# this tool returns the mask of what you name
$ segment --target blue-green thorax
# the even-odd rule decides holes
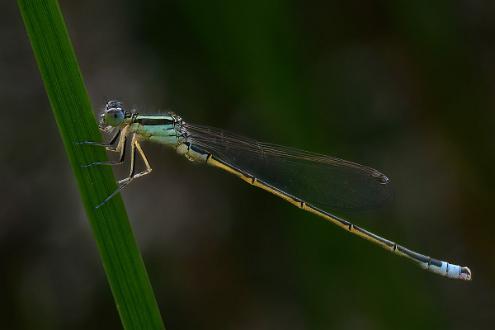
[[[147,115],[133,114],[130,119],[129,132],[139,135],[142,139],[174,147],[179,144],[179,137],[180,135],[177,128],[180,118],[172,114],[156,115]]]

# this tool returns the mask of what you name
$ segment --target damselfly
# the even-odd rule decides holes
[[[353,208],[375,203],[388,195],[389,178],[375,169],[352,162],[328,156],[256,141],[232,134],[219,129],[186,123],[179,115],[171,113],[160,115],[143,115],[133,111],[126,111],[119,101],[109,101],[101,117],[100,129],[106,132],[116,131],[109,143],[85,142],[81,143],[105,147],[107,150],[121,154],[118,161],[95,162],[84,166],[103,165],[118,165],[124,162],[126,146],[130,136],[130,171],[128,177],[119,181],[118,189],[108,196],[97,208],[101,207],[133,180],[149,174],[152,170],[140,144],[141,141],[150,141],[172,147],[180,154],[192,161],[206,164],[219,168],[235,175],[250,184],[265,190],[285,200],[299,208],[314,214],[397,255],[410,259],[426,270],[451,278],[465,280],[471,280],[471,272],[469,268],[434,259],[379,236],[335,215],[335,208]],[[135,161],[138,155],[143,159],[146,169],[136,174]]]

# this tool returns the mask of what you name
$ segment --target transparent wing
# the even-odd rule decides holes
[[[375,169],[352,162],[324,155],[262,142],[235,135],[219,129],[191,124],[183,124],[188,133],[187,139],[191,143],[230,165],[289,194],[315,206],[329,211],[334,210],[366,209],[378,206],[391,196],[391,188],[387,177]]]

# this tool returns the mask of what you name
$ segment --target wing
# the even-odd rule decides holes
[[[225,163],[244,172],[310,204],[328,211],[334,210],[366,209],[375,207],[391,196],[391,189],[389,180],[386,176],[375,169],[352,162],[324,155],[262,142],[235,135],[219,129],[184,123],[187,132],[187,141],[211,154]]]

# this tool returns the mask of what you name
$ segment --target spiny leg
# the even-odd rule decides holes
[[[124,186],[128,184],[133,180],[148,174],[152,171],[152,169],[137,139],[133,135],[132,144],[131,165],[129,175],[128,177],[119,181],[120,184],[124,185]],[[138,152],[142,159],[144,163],[146,168],[145,170],[140,172],[140,173],[135,174],[135,165],[136,151]]]
[[[119,165],[123,163],[124,162],[126,146],[127,142],[127,133],[128,127],[126,126],[115,135],[112,139],[112,140],[116,139],[116,137],[120,135],[119,141],[115,149],[110,149],[107,147],[106,149],[111,151],[120,152],[120,156],[118,161],[107,161],[95,162],[81,166],[84,167],[89,167],[97,165]]]
[[[90,145],[94,146],[105,147],[106,150],[114,152],[117,152],[118,144],[115,147],[115,143],[121,134],[122,130],[119,128],[117,131],[107,143],[103,143],[91,141],[83,141],[76,144],[85,145]],[[119,142],[120,144],[120,139]]]
[[[125,156],[126,147],[127,143],[127,139],[124,135],[122,145],[120,146],[120,142],[117,148],[121,147],[119,151],[120,153],[119,160],[117,161],[102,161],[90,163],[82,166],[84,168],[93,166],[98,165],[119,165],[123,164]]]
[[[123,179],[118,182],[119,184],[118,188],[103,201],[95,208],[98,208],[105,204],[118,193],[124,189],[130,182],[137,178],[141,177],[150,173],[152,169],[138,141],[137,140],[135,135],[133,135],[131,143],[131,156],[129,176],[127,178]],[[146,169],[139,173],[135,174],[135,168],[136,150],[140,155],[145,163]]]
[[[135,144],[137,149],[142,159],[145,164],[146,168],[146,170],[142,171],[142,172],[135,175],[135,178],[149,174],[152,170],[152,169],[147,158],[144,153],[138,141],[136,139]]]

